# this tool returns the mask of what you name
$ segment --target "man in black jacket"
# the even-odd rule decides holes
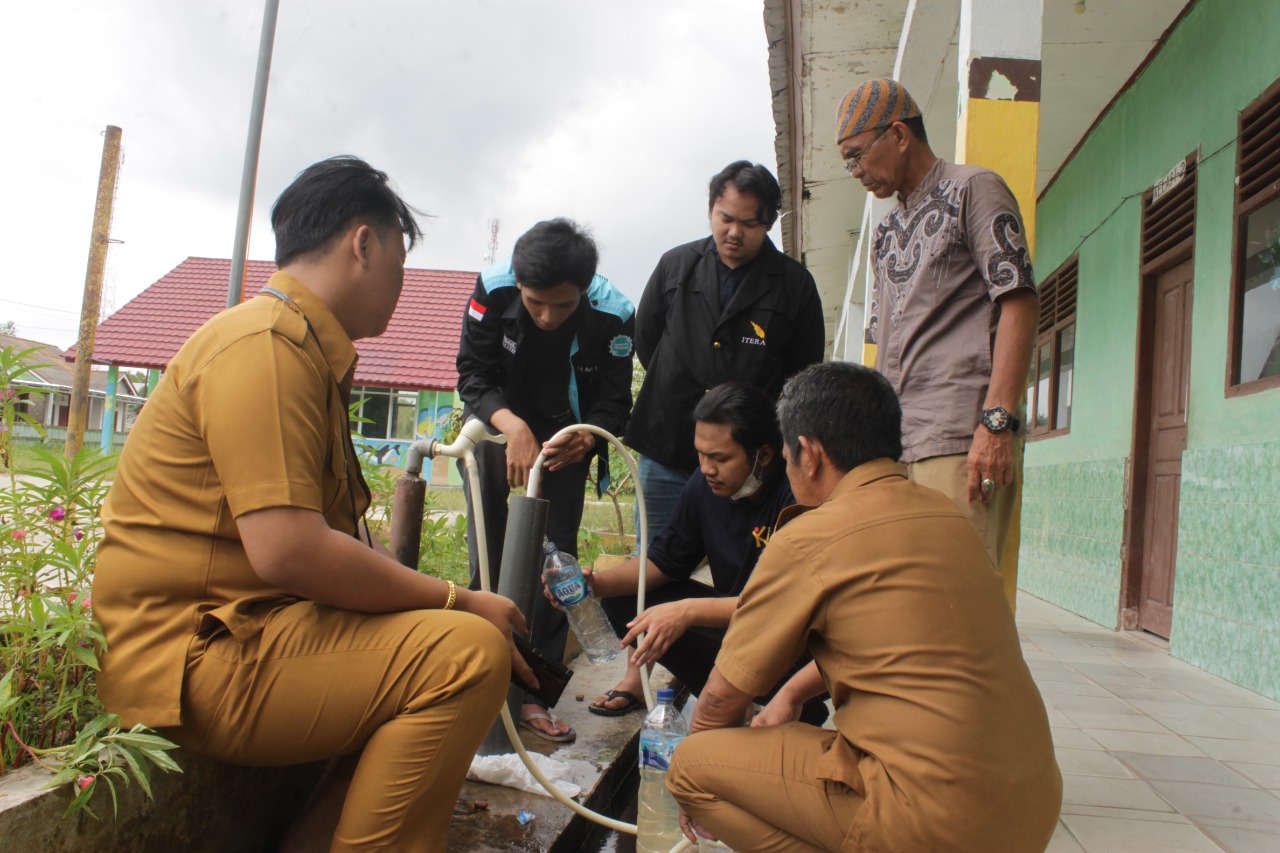
[[[767,236],[781,209],[781,191],[775,178],[764,166],[743,160],[732,163],[712,178],[708,189],[711,236],[672,249],[663,256],[645,288],[636,319],[636,351],[647,372],[631,418],[626,442],[640,454],[640,472],[650,537],[663,527],[683,486],[697,465],[691,412],[706,391],[725,382],[737,381],[756,386],[776,402],[785,380],[808,365],[822,360],[825,348],[825,324],[815,282],[801,264],[777,250]]]
[[[625,430],[630,407],[634,319],[633,304],[596,270],[598,254],[591,236],[566,219],[540,222],[516,241],[511,262],[495,264],[481,273],[465,314],[457,359],[458,387],[466,416],[475,415],[508,439],[505,446],[482,442],[476,449],[492,586],[496,590],[510,487],[525,486],[538,452],[545,452],[540,496],[550,501],[546,535],[562,550],[576,556],[588,465],[594,456],[607,463],[607,444],[588,431],[573,431],[550,443],[551,436],[567,425],[586,422],[618,435]],[[540,598],[530,621],[532,644],[554,660],[562,660],[568,631],[564,616]],[[530,696],[521,712],[521,726],[555,742],[573,740],[573,728],[553,718]],[[472,589],[479,589],[478,546],[474,524],[475,498],[464,478],[468,510],[468,537]]]

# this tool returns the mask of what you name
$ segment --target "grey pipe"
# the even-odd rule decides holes
[[[542,543],[545,533],[549,502],[543,499],[512,495],[509,502],[509,511],[496,592],[515,603],[522,613],[531,619],[542,591],[541,572]],[[512,748],[501,720],[497,720],[477,751],[479,755],[507,754]],[[507,706],[517,720],[524,700],[525,688],[513,684],[508,691]],[[490,587],[494,586],[491,574]]]

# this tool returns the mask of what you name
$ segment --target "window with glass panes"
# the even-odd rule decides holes
[[[1077,258],[1072,257],[1039,286],[1039,315],[1036,340],[1032,355],[1028,383],[1027,404],[1028,432],[1032,438],[1061,434],[1069,430],[1071,416],[1076,328],[1076,301],[1078,270]]]
[[[1280,385],[1280,81],[1275,82],[1258,100],[1241,112],[1237,150],[1236,206],[1236,249],[1230,333],[1232,360],[1227,386],[1232,390],[1252,391]]]
[[[353,416],[351,427],[352,432],[371,439],[413,440],[415,433],[418,408],[417,404],[418,392],[363,386],[357,386],[352,389]]]

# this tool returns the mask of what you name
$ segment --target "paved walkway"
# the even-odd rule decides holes
[[[1025,655],[1046,702],[1064,784],[1062,815],[1049,850],[1054,853],[1205,853],[1277,853],[1280,849],[1280,704],[1170,657],[1166,645],[1148,635],[1112,632],[1029,595],[1019,594],[1017,620]]]

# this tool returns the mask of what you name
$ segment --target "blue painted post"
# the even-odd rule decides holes
[[[112,445],[119,375],[119,367],[113,364],[109,366],[107,374],[107,384],[102,413],[102,424],[100,446],[104,452],[110,452]]]

